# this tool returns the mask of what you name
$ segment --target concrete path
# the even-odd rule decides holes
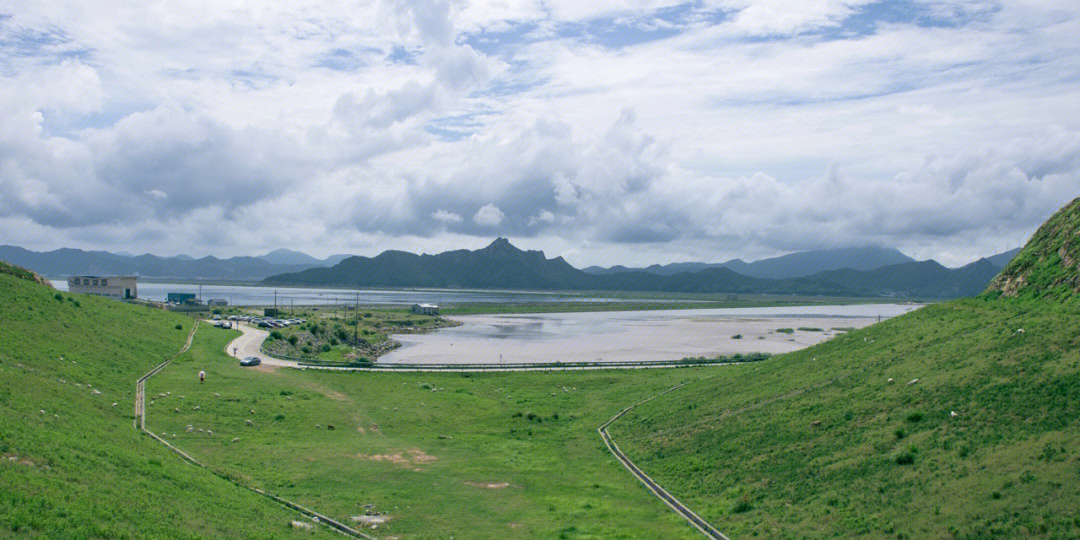
[[[695,381],[688,381],[668,389],[625,408],[598,428],[598,432],[609,451],[618,459],[621,464],[655,495],[704,535],[713,540],[730,540],[729,538],[673,496],[647,474],[634,464],[621,450],[608,433],[607,427],[631,410],[644,403],[680,388]]]
[[[238,327],[243,334],[226,345],[225,351],[228,355],[240,359],[251,357],[258,358],[266,365],[300,368],[297,362],[274,357],[264,354],[261,349],[263,343],[269,335],[268,331],[240,323]]]

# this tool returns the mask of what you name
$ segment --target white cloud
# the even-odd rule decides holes
[[[486,204],[477,211],[473,217],[474,222],[481,226],[488,227],[498,227],[503,221],[505,216],[501,210],[496,206],[492,204]]]
[[[459,223],[463,221],[462,215],[440,209],[432,213],[431,217],[438,221],[446,223]]]
[[[928,0],[899,5],[885,18],[859,0],[792,2],[719,0],[681,6],[665,1],[572,2],[528,0],[460,5],[436,0],[348,6],[315,4],[267,10],[222,3],[191,9],[130,5],[123,18],[97,1],[12,5],[0,25],[0,234],[43,249],[68,245],[144,251],[176,246],[176,251],[250,253],[281,245],[323,253],[408,246],[429,251],[485,245],[492,233],[505,233],[581,264],[759,257],[801,248],[878,242],[955,264],[1013,243],[1080,190],[1080,44],[1080,8],[1074,2],[988,5],[964,0]],[[271,232],[283,220],[299,235],[198,232],[199,245],[181,232],[208,220],[237,220]]]

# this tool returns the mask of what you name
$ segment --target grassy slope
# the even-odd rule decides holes
[[[192,320],[158,311],[99,298],[59,293],[0,271],[0,530],[0,537],[85,538],[245,538],[289,536],[288,524],[296,515],[264,499],[184,463],[132,427],[135,379],[181,348]]]
[[[1057,301],[1075,302],[1080,296],[1080,197],[1069,203],[1042,225],[1021,251],[1010,263],[990,284],[989,291],[1007,296]]]
[[[149,407],[151,429],[176,435],[177,444],[214,467],[343,520],[362,514],[367,503],[394,517],[376,532],[406,538],[694,538],[696,533],[641,487],[605,450],[595,428],[625,405],[681,382],[726,368],[553,373],[443,374],[345,373],[240,368],[219,353],[233,332],[215,329],[199,335],[191,351],[150,382],[148,395],[172,392]],[[362,457],[399,455],[404,463]],[[200,385],[194,375],[201,369],[208,371],[207,383]],[[472,485],[504,482],[510,486],[495,488]],[[197,433],[199,428],[213,430],[213,436]],[[196,431],[184,432],[189,423]]]
[[[678,497],[735,539],[756,536],[787,538],[820,537],[979,538],[1021,536],[1076,538],[1080,533],[1080,319],[1075,310],[1059,303],[981,299],[934,305],[811,348],[757,364],[726,371],[641,406],[610,429],[626,453]]]

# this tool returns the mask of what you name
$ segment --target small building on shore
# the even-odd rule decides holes
[[[175,304],[184,304],[193,303],[197,301],[196,295],[193,293],[169,292],[167,295],[167,302]]]
[[[229,302],[225,299],[210,299],[206,302],[208,306],[227,306]]]
[[[439,306],[434,304],[414,304],[411,309],[412,313],[418,314],[429,315],[439,315]]]
[[[137,298],[137,278],[133,276],[73,276],[68,278],[68,287],[70,293],[87,294],[124,300]]]

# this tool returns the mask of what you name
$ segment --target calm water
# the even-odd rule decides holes
[[[836,336],[839,328],[851,327],[858,328],[917,309],[917,305],[873,305],[780,307],[653,311],[504,315],[485,315],[454,317],[462,326],[437,330],[428,334],[392,336],[404,346],[379,360],[388,363],[536,363],[547,362],[676,360],[686,357],[755,352],[783,353],[806,347]],[[792,334],[776,332],[777,328],[796,328],[800,327],[820,328],[821,331],[796,331]]]
[[[425,303],[446,304],[479,302],[492,303],[594,302],[621,302],[625,299],[573,295],[564,293],[540,293],[505,291],[433,290],[363,290],[249,286],[225,285],[202,285],[201,290],[202,299],[226,299],[230,305],[253,306],[274,305],[276,290],[278,305],[316,305],[353,303],[358,295],[361,304],[402,304]],[[186,284],[139,282],[137,289],[139,298],[154,301],[165,301],[169,292],[200,294],[200,285]],[[58,289],[65,292],[68,288],[66,280],[56,280],[52,284]],[[639,302],[649,300],[633,300]]]

